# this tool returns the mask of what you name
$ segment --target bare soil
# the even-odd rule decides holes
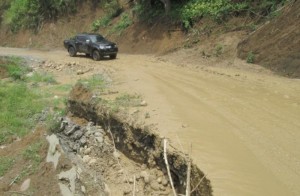
[[[246,60],[251,51],[254,55],[254,62],[261,65],[282,75],[290,77],[294,77],[299,78],[300,76],[300,23],[298,22],[300,18],[299,10],[300,8],[300,1],[291,1],[283,10],[278,17],[276,17],[272,20],[267,22],[252,33],[241,42],[238,47],[238,56]]]

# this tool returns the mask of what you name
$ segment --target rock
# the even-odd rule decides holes
[[[87,140],[85,136],[83,136],[82,138],[81,136],[80,142],[81,146],[84,146],[87,142]]]
[[[83,70],[77,70],[77,75],[81,75],[84,74]]]
[[[142,171],[140,175],[144,180],[144,181],[147,185],[150,181],[150,176],[148,172],[146,171]]]
[[[130,194],[132,190],[131,191],[131,187],[126,187],[123,192],[124,192],[125,196],[127,194]]]
[[[71,138],[74,140],[76,140],[80,139],[83,135],[83,131],[79,130],[78,130],[76,131],[75,131]]]
[[[84,155],[83,157],[83,161],[84,163],[88,163],[91,159],[92,158],[88,155]]]
[[[162,182],[162,178],[160,176],[158,179],[157,177],[157,181],[160,185]]]
[[[154,181],[152,181],[150,185],[150,186],[153,190],[158,191],[160,190],[160,184],[159,186],[158,182]]]
[[[162,186],[158,187],[161,189],[159,190],[165,191],[166,189],[166,187]]]
[[[75,143],[72,148],[74,151],[79,151],[80,147],[80,144],[79,143]]]
[[[144,99],[140,104],[140,106],[147,106],[148,105],[146,101]]]
[[[109,195],[111,195],[111,190],[110,190],[108,185],[106,184],[104,184],[104,189],[105,195],[111,196]]]
[[[95,139],[97,142],[102,144],[103,142],[103,137],[95,137]]]
[[[119,175],[123,174],[123,172],[124,174],[123,169],[120,169],[118,172]]]
[[[163,186],[167,186],[168,184],[168,180],[164,178],[162,180],[162,184]]]
[[[116,159],[119,159],[120,157],[120,152],[119,154],[116,150],[115,152],[114,150],[113,155]]]
[[[74,125],[71,129],[67,130],[64,131],[65,135],[70,135],[80,128],[78,125]]]
[[[89,162],[88,163],[89,166],[94,165],[97,161],[97,159],[95,158],[91,158]]]
[[[68,121],[62,121],[62,123],[61,123],[59,131],[61,132],[61,131],[65,130],[66,126],[68,125]]]
[[[114,161],[110,160],[109,159],[108,165],[111,166],[114,164]]]
[[[25,180],[22,184],[20,188],[20,191],[23,192],[27,190],[30,186],[31,179],[29,178]]]
[[[88,148],[83,151],[83,152],[85,155],[89,155],[91,152],[91,148]]]
[[[95,132],[94,135],[96,137],[103,137],[102,133],[98,132]]]
[[[129,184],[130,182],[132,185],[133,181],[133,178],[129,178],[128,182],[129,180]]]
[[[86,193],[86,189],[85,186],[81,186],[81,192],[85,194]]]
[[[146,170],[147,168],[148,167],[144,164],[142,164],[141,168],[142,170]]]

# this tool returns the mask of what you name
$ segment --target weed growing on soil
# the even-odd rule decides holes
[[[0,57],[0,67],[4,68],[7,72],[9,77],[14,78],[12,79],[19,80],[24,79],[25,74],[29,72],[30,71],[29,67],[24,65],[21,58],[17,57]]]
[[[5,175],[6,172],[13,166],[14,160],[13,158],[9,157],[0,157],[0,177]]]
[[[39,151],[42,145],[42,143],[40,142],[36,142],[38,143],[35,143],[31,145],[26,149],[24,151],[22,154],[23,158],[26,160],[30,160],[33,164],[34,165],[36,166],[37,165],[41,162],[41,158],[39,154]]]
[[[224,50],[224,46],[221,44],[217,44],[215,47],[214,51],[214,55],[217,57],[218,57],[223,54]]]
[[[86,79],[79,80],[79,82],[85,85],[86,85],[86,87],[92,90],[98,90],[102,91],[107,87],[107,83],[103,75],[99,74],[97,74],[87,79]]]
[[[122,109],[120,108],[125,109],[131,107],[136,107],[140,106],[141,100],[142,102],[141,96],[136,94],[134,95],[125,93],[117,97],[113,100],[109,100],[101,99],[101,103],[98,103],[107,106],[112,113],[118,112]]]
[[[42,73],[34,72],[32,76],[27,78],[28,81],[35,83],[40,83],[55,84],[57,83],[53,76],[54,75],[52,75],[48,73]]]
[[[0,117],[0,144],[8,142],[9,138],[15,137],[19,137],[23,136],[31,130],[35,126],[36,120],[29,120],[31,119],[35,119],[35,116],[41,112],[44,106],[43,100],[42,100],[40,95],[31,91],[26,85],[25,83],[21,83],[9,84],[1,82],[0,89],[0,106],[1,110]]]
[[[247,56],[247,60],[246,58],[247,63],[254,63],[255,57],[255,56],[252,51],[250,51]]]
[[[121,18],[119,22],[115,25],[113,27],[110,32],[111,33],[118,33],[116,34],[121,35],[124,30],[132,24],[133,24],[132,18],[126,13],[125,13],[121,15]]]
[[[37,170],[42,160],[42,158],[39,154],[41,147],[42,149],[43,143],[44,142],[36,142],[27,147],[22,153],[21,155],[24,160],[28,162],[23,166],[22,170],[19,175],[17,180],[19,181],[20,180],[27,176],[34,174]]]
[[[141,101],[141,96],[136,94],[133,94],[135,95],[124,93],[126,94],[121,95],[117,97],[116,98],[114,102],[115,102],[115,104],[120,106],[127,107],[135,107],[140,106],[140,104],[142,100]]]
[[[91,30],[94,32],[98,31],[101,28],[107,27],[109,24],[112,18],[110,15],[107,15],[103,16],[103,17],[99,19],[94,21],[92,24]]]
[[[51,90],[63,92],[69,92],[72,88],[73,85],[69,84],[64,84],[62,85],[57,85],[51,86]]]

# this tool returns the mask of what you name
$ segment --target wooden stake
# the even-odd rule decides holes
[[[175,190],[171,174],[168,162],[167,155],[167,140],[165,137],[164,142],[164,158],[167,169],[167,171],[169,178],[171,186],[173,191],[173,195],[176,196],[177,196],[176,190]]]

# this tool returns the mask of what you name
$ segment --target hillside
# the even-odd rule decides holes
[[[300,17],[300,1],[294,1],[289,4],[283,11],[279,16],[268,22],[240,43],[238,47],[238,56],[244,59],[246,59],[249,53],[252,52],[255,58],[254,62],[285,76],[300,78],[300,22],[299,24]]]

